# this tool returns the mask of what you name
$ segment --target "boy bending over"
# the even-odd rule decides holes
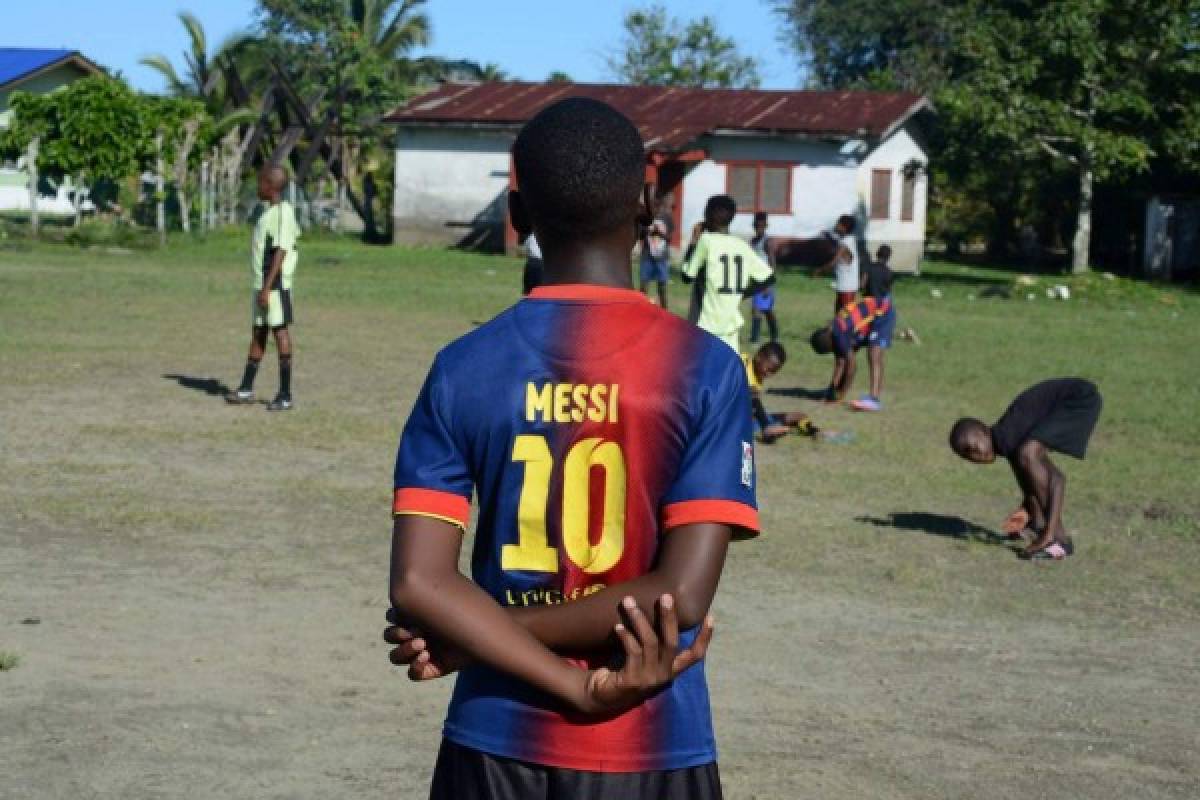
[[[830,384],[825,395],[825,402],[837,403],[850,392],[856,372],[856,351],[864,346],[880,354],[880,368],[872,374],[882,379],[882,351],[890,347],[895,325],[895,318],[888,297],[881,301],[869,296],[840,310],[830,325],[813,333],[810,343],[815,352],[822,355],[834,353],[835,362]],[[881,406],[876,398],[875,407],[868,409],[855,404],[855,408],[861,410],[880,410]]]
[[[1102,408],[1102,397],[1093,383],[1079,378],[1061,378],[1039,383],[1018,395],[1000,419],[991,427],[976,419],[964,418],[957,421],[950,432],[950,446],[959,456],[976,463],[992,463],[998,455],[1007,459],[1022,493],[1021,505],[1005,522],[1005,532],[1015,537],[1033,537],[1022,553],[1027,558],[1061,559],[1073,553],[1073,545],[1062,524],[1066,477],[1047,457],[1051,450],[1083,460],[1092,433]]]

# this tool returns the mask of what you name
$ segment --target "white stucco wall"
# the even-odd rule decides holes
[[[777,161],[793,163],[790,214],[769,214],[768,228],[771,235],[808,239],[832,228],[841,214],[852,214],[866,224],[864,244],[873,253],[878,244],[889,242],[895,251],[894,266],[901,269],[916,269],[924,243],[927,179],[922,172],[916,187],[913,222],[900,222],[902,182],[894,176],[889,220],[868,221],[871,169],[890,168],[897,177],[904,165],[913,160],[925,164],[928,160],[913,134],[903,128],[873,150],[846,148],[842,142],[741,136],[707,136],[701,143],[711,156],[694,167],[684,178],[681,221],[685,239],[692,226],[703,219],[703,207],[711,195],[726,193],[726,161]],[[748,236],[752,233],[752,212],[738,213],[730,231]]]
[[[698,143],[710,156],[690,169],[683,181],[680,237],[685,243],[692,226],[703,219],[703,208],[710,195],[726,193],[726,161],[776,161],[793,163],[790,213],[769,215],[769,232],[775,236],[810,238],[832,228],[840,214],[854,214],[866,227],[862,242],[871,253],[885,241],[895,249],[893,264],[900,269],[916,269],[923,249],[926,212],[927,177],[922,170],[916,186],[913,221],[900,221],[903,185],[900,172],[909,161],[928,162],[915,133],[903,128],[873,149],[848,147],[837,141],[718,134],[705,137]],[[472,235],[490,236],[492,245],[502,241],[511,146],[516,131],[429,129],[400,129],[397,134],[393,217],[398,241],[453,243]],[[872,169],[893,170],[889,219],[868,221]],[[733,221],[732,232],[749,236],[752,230],[752,212],[743,212]]]
[[[889,243],[895,248],[897,244],[923,243],[926,224],[928,177],[924,168],[928,162],[927,157],[912,131],[903,127],[868,155],[857,171],[857,189],[863,201],[864,219],[871,206],[872,172],[877,169],[887,169],[892,172],[888,216],[887,220],[869,220],[866,231],[867,243],[873,253],[878,244]],[[903,196],[903,169],[914,160],[922,166],[916,178],[912,221],[901,220]]]
[[[460,240],[472,231],[492,227],[502,234],[505,217],[510,164],[509,154],[514,136],[512,132],[445,129],[400,129],[396,137],[395,186],[393,212],[397,236],[400,241],[452,242]]]
[[[857,211],[856,160],[839,154],[840,144],[807,140],[780,141],[761,137],[739,137],[712,136],[701,143],[711,156],[691,170],[684,179],[682,218],[683,231],[689,231],[695,223],[702,221],[704,207],[710,195],[726,193],[727,161],[777,161],[794,163],[790,201],[791,212],[787,214],[770,214],[768,226],[771,235],[801,238],[810,238],[832,227],[838,216]],[[753,212],[738,213],[731,228],[732,232],[748,236],[752,233]]]

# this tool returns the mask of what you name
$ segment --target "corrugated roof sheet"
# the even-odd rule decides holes
[[[0,46],[0,86],[10,83],[24,76],[71,57],[77,51],[61,49],[6,48]]]
[[[922,96],[910,93],[846,91],[786,91],[556,83],[492,82],[475,84],[446,83],[418,97],[385,117],[395,124],[481,124],[520,125],[544,107],[566,97],[579,96],[602,100],[620,110],[637,125],[649,150],[681,151],[703,134],[717,130],[786,132],[820,136],[884,136],[928,103]]]

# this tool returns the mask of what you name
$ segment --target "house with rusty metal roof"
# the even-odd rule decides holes
[[[54,91],[80,78],[101,73],[100,68],[75,50],[0,47],[0,129],[7,127],[11,112],[9,108],[9,97],[13,92],[20,91],[42,94]]]
[[[743,90],[562,83],[489,82],[472,84],[446,83],[414,99],[385,118],[397,127],[393,216],[397,241],[452,244],[514,251],[518,242],[507,220],[506,193],[514,183],[510,147],[521,125],[546,106],[564,97],[581,96],[605,101],[629,117],[639,128],[646,146],[647,180],[674,219],[673,244],[680,245],[693,225],[702,219],[704,204],[712,194],[730,194],[740,210],[731,230],[749,235],[754,212],[768,213],[770,235],[804,241],[831,228],[839,215],[850,213],[860,218],[861,244],[872,252],[880,244],[891,244],[895,268],[916,269],[924,247],[928,160],[921,133],[922,118],[931,108],[923,96],[899,92]]]

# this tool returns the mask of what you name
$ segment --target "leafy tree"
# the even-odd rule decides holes
[[[348,182],[356,170],[363,175],[363,202],[355,206],[362,214],[368,238],[377,238],[373,197],[387,205],[387,194],[378,192],[379,185],[390,186],[390,181],[376,180],[374,173],[386,174],[391,152],[388,140],[390,131],[379,124],[382,116],[397,106],[415,89],[413,65],[406,55],[414,48],[429,43],[429,20],[422,10],[427,0],[259,0],[259,24],[268,52],[287,73],[291,81],[307,98],[318,94],[323,98],[316,114],[335,123],[330,134],[342,141],[341,151],[355,153],[359,163],[342,162],[340,175]]]
[[[547,76],[546,81],[550,83],[573,83],[573,78],[567,73],[560,70],[553,71]]]
[[[952,19],[951,10],[960,4],[947,0],[772,0],[771,5],[783,23],[783,37],[797,54],[811,82],[818,88],[851,88],[898,89],[927,92],[939,87],[945,77]]]
[[[499,65],[492,63],[483,64],[467,59],[451,59],[435,56],[425,56],[415,59],[401,59],[398,69],[406,83],[415,86],[422,86],[438,82],[475,82],[507,80],[509,75]]]
[[[146,114],[141,97],[120,81],[102,75],[87,77],[70,84],[60,91],[48,94],[14,93],[10,101],[14,114],[12,127],[0,133],[5,149],[23,150],[34,137],[41,139],[38,166],[42,173],[60,176],[69,175],[78,187],[103,179],[117,182],[136,171],[146,152],[148,143]]]
[[[429,42],[429,20],[421,10],[427,0],[259,0],[259,22],[271,52],[301,87],[325,89],[327,102],[332,103],[339,117],[368,127],[402,101],[411,88],[402,80],[409,65],[404,63],[407,52]]]
[[[619,81],[634,84],[700,87],[753,88],[760,84],[757,61],[751,57],[742,57],[733,40],[720,35],[714,19],[708,16],[686,22],[669,16],[663,6],[652,5],[627,13],[623,20],[625,36],[618,54],[609,59],[609,68]]]
[[[1075,271],[1087,270],[1091,235],[1091,214],[1095,181],[1119,179],[1147,169],[1156,153],[1165,149],[1193,169],[1200,167],[1200,100],[1194,87],[1200,74],[1200,20],[1194,0],[1060,0],[1054,3],[1020,0],[999,3],[976,0],[959,17],[961,27],[955,47],[958,73],[938,95],[938,105],[952,127],[974,131],[991,145],[1023,155],[1029,163],[1041,155],[1074,172],[1078,184],[1076,224],[1072,248],[1072,266]]]
[[[947,229],[956,227],[949,214],[969,207],[971,219],[988,221],[990,245],[998,251],[1014,236],[1016,219],[1040,220],[1049,240],[1060,238],[1052,221],[1073,205],[1076,215],[1072,253],[1074,269],[1084,269],[1089,258],[1092,199],[1096,182],[1120,182],[1148,169],[1156,156],[1184,169],[1196,169],[1200,122],[1196,87],[1200,78],[1200,8],[1195,0],[1054,0],[971,0],[961,3],[936,0],[772,0],[793,45],[818,87],[905,88],[929,94],[939,112],[931,138],[936,204],[949,204],[945,214],[932,207],[931,220],[940,219]],[[980,199],[992,210],[981,214]]]

